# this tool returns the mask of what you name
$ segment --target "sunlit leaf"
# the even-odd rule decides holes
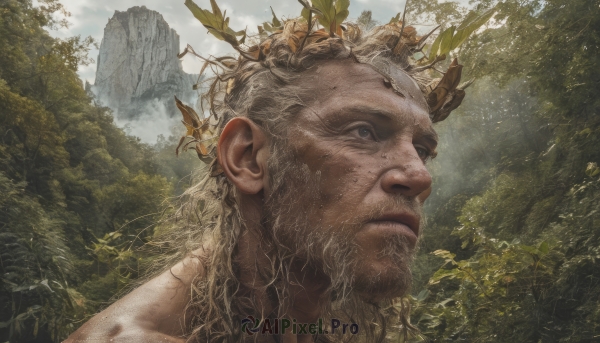
[[[349,14],[348,10],[349,8],[349,0],[314,0],[310,9],[315,15],[321,25],[332,34],[336,34],[341,35],[342,30],[341,25],[348,16]]]
[[[470,14],[461,24],[457,29],[451,43],[450,51],[460,46],[472,33],[478,29],[483,25],[488,22],[491,17],[495,14],[496,10],[494,7],[481,15],[476,17],[476,14]]]
[[[440,56],[446,54],[459,47],[463,43],[464,43],[469,36],[483,25],[488,22],[491,17],[496,13],[496,9],[493,8],[480,15],[475,12],[470,12],[460,25],[458,27],[452,26],[440,33],[432,45],[429,54],[428,60],[433,61],[436,56]]]
[[[545,255],[546,254],[548,254],[549,250],[549,245],[547,241],[543,241],[538,248],[539,252]]]
[[[304,6],[301,12],[301,15],[308,23],[310,19],[310,9]]]
[[[275,14],[273,9],[270,7],[273,17],[272,22],[274,27],[281,27],[282,25],[282,24],[279,20]]]
[[[416,296],[417,301],[421,302],[425,300],[429,295],[430,293],[428,289],[424,289]]]
[[[429,61],[431,61],[435,60],[436,56],[438,56],[438,53],[441,41],[442,41],[443,34],[445,31],[438,35],[432,44],[429,53]]]
[[[222,13],[215,0],[211,0],[211,4],[212,12],[201,8],[194,3],[193,0],[186,0],[185,4],[192,13],[208,30],[212,34],[219,40],[223,40],[236,47],[243,43],[246,35],[245,30],[236,32],[229,28],[229,18],[225,17],[226,13]],[[243,36],[242,41],[238,41],[237,36]]]
[[[445,30],[441,35],[441,39],[438,53],[435,55],[439,56],[442,55],[447,54],[452,50],[452,46],[453,36],[455,32],[455,26],[451,26],[451,27]]]

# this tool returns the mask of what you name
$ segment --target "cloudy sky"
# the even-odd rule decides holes
[[[68,19],[70,26],[50,33],[56,37],[63,38],[79,35],[83,37],[92,36],[99,44],[102,40],[104,28],[116,11],[124,11],[135,6],[145,6],[162,14],[167,22],[180,36],[181,52],[188,43],[202,56],[234,53],[233,49],[225,42],[219,41],[209,34],[193,16],[184,4],[185,0],[60,0],[71,15]],[[216,0],[222,10],[227,10],[227,14],[230,18],[230,27],[237,31],[247,27],[250,34],[256,32],[256,26],[272,18],[269,6],[273,8],[279,18],[299,16],[301,9],[299,2],[295,0]],[[161,108],[147,108],[145,116],[131,120],[115,119],[116,124],[125,129],[128,133],[139,137],[146,143],[155,144],[158,135],[170,136],[181,125],[178,118],[169,118]],[[363,10],[372,10],[374,20],[385,22],[403,10],[406,0],[351,0],[350,11],[350,19],[358,17]],[[182,60],[185,72],[198,74],[202,63],[196,58],[189,55]],[[81,78],[93,84],[95,79],[96,63],[81,67],[78,72]],[[210,0],[193,0],[202,8],[210,8]],[[98,55],[98,49],[92,49],[89,56],[96,60]],[[453,0],[465,4],[470,0]],[[437,0],[443,2],[450,0]]]
[[[109,19],[116,11],[124,11],[133,6],[143,6],[161,13],[172,28],[176,30],[180,36],[181,50],[189,43],[195,50],[203,55],[228,53],[233,51],[227,43],[215,39],[206,33],[206,31],[194,17],[184,4],[184,0],[62,0],[61,2],[72,15],[68,20],[71,24],[69,28],[51,32],[58,37],[65,37],[77,35],[86,36],[91,36],[100,42],[103,36],[103,30]],[[256,26],[265,21],[270,21],[271,15],[269,6],[272,6],[278,17],[299,16],[302,6],[295,0],[216,0],[222,10],[227,9],[227,15],[231,17],[230,26],[237,31],[248,26],[249,32],[256,32]],[[368,9],[373,11],[373,18],[380,21],[387,21],[404,8],[405,0],[351,0],[350,17],[355,19],[363,10]],[[96,65],[92,64],[86,67],[81,67],[79,72],[81,77],[91,83],[94,82]],[[190,73],[198,73],[200,63],[189,57],[184,60],[184,69]],[[210,8],[209,0],[194,0],[201,8]],[[91,50],[90,57],[97,59],[98,50]]]

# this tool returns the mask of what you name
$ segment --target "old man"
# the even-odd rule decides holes
[[[454,61],[442,79],[431,79],[426,66],[411,65],[412,56],[423,47],[424,37],[417,37],[415,29],[396,20],[365,33],[361,25],[333,21],[319,28],[311,13],[303,18],[285,20],[272,34],[259,34],[253,46],[243,45],[225,28],[220,31],[202,21],[212,32],[232,44],[241,56],[209,59],[206,63],[218,74],[204,98],[211,117],[200,119],[193,109],[178,101],[191,140],[183,148],[194,147],[202,159],[210,163],[205,178],[186,192],[169,233],[179,249],[179,261],[104,310],[71,335],[66,342],[313,342],[346,341],[358,335],[369,341],[381,341],[391,333],[409,332],[407,293],[411,283],[410,265],[421,229],[421,205],[430,193],[432,179],[425,165],[436,153],[437,135],[431,123],[445,119],[460,103],[465,93],[458,87],[461,67]],[[201,21],[205,13],[188,0],[187,4]],[[221,12],[213,6],[216,19]]]

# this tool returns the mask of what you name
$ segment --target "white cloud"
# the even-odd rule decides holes
[[[167,136],[175,129],[181,129],[183,126],[180,121],[180,117],[168,117],[164,104],[155,101],[146,104],[142,115],[135,119],[119,119],[119,115],[115,115],[115,124],[124,129],[127,134],[139,137],[141,141],[150,144],[155,144],[159,135]]]

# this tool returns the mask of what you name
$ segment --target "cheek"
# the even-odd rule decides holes
[[[386,162],[384,158],[377,159],[372,155],[358,152],[354,149],[332,140],[328,142],[301,131],[297,131],[295,135],[290,135],[291,141],[295,142],[295,152],[299,160],[307,166],[313,176],[317,176],[319,197],[317,206],[321,211],[319,217],[333,225],[344,216],[348,216],[359,209],[361,203],[376,184],[378,168]]]
[[[320,207],[321,211],[320,216],[323,225],[327,227],[337,227],[344,224],[351,224],[365,215],[365,200],[376,185],[377,179],[376,170],[373,163],[369,163],[369,158],[363,158],[358,160],[349,158],[343,155],[332,156],[325,162],[320,164],[319,194],[320,192]]]

